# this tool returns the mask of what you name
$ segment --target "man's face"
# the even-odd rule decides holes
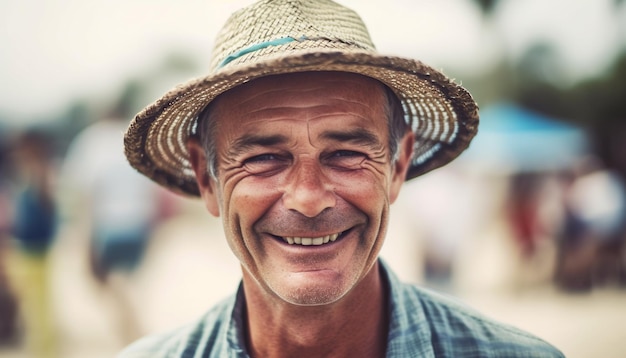
[[[189,146],[203,199],[213,214],[222,216],[226,236],[230,246],[244,267],[244,283],[248,277],[264,293],[294,304],[311,305],[332,303],[345,295],[369,272],[375,262],[385,235],[390,204],[396,197],[403,182],[409,155],[400,155],[401,159],[392,163],[388,145],[388,129],[384,95],[380,83],[362,76],[344,73],[303,73],[262,78],[236,88],[219,97],[213,105],[211,119],[216,121],[217,181],[206,178],[206,160],[198,143]],[[399,147],[401,151],[409,152],[413,138],[406,135]]]

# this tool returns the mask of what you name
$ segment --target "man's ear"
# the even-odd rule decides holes
[[[194,171],[196,180],[200,193],[201,197],[204,202],[207,209],[213,216],[218,217],[219,215],[219,207],[215,181],[209,173],[207,166],[207,161],[205,151],[197,137],[191,136],[187,142],[187,149],[189,153],[190,162]]]
[[[406,175],[411,162],[412,154],[413,156],[414,135],[412,131],[407,131],[407,132],[399,143],[397,158],[392,168],[392,175],[389,195],[390,203],[394,203],[399,194],[401,188],[405,181]]]

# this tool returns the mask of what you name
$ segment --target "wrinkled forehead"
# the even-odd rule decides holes
[[[310,103],[311,98],[318,98],[321,104],[336,102],[353,103],[363,103],[376,110],[381,110],[386,103],[384,85],[375,79],[358,74],[343,72],[303,72],[268,76],[252,80],[233,89],[217,97],[211,105],[211,111],[214,116],[227,113],[231,115],[244,106],[248,108],[263,108],[270,105],[268,98],[296,107],[302,105],[301,100]]]

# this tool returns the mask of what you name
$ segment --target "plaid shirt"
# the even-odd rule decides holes
[[[486,318],[448,297],[411,285],[401,283],[385,264],[381,262],[383,274],[387,276],[390,289],[390,321],[386,357],[473,357],[542,358],[565,357],[558,350],[540,339],[515,328],[495,322]],[[197,322],[167,334],[144,338],[131,345],[120,354],[118,358],[201,357],[248,357],[245,346],[243,315],[245,297],[241,286],[236,294],[215,306]]]

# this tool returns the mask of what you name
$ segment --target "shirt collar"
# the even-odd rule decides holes
[[[249,357],[249,356],[246,350],[245,327],[245,322],[244,322],[246,314],[245,301],[245,297],[243,289],[243,283],[240,283],[236,293],[235,300],[230,319],[229,326],[227,333],[227,347],[231,350],[228,353],[224,352],[224,356]]]
[[[383,260],[379,259],[381,269],[381,273],[388,283],[389,291],[389,304],[390,318],[387,345],[386,357],[435,357],[431,342],[431,331],[424,311],[417,290],[411,289],[412,286],[402,283]]]

